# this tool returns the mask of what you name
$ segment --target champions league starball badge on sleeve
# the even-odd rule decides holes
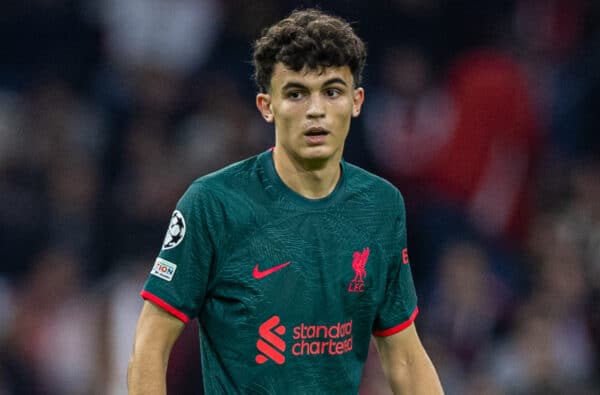
[[[185,221],[181,211],[175,210],[172,215],[165,238],[163,242],[162,249],[164,250],[171,249],[175,247],[180,244],[183,239],[185,235],[186,229]]]

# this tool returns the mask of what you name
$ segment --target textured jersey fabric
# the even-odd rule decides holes
[[[199,322],[205,393],[210,394],[356,394],[372,334],[383,336],[395,333],[410,325],[417,313],[416,297],[408,262],[404,205],[400,192],[386,181],[342,160],[342,175],[335,190],[324,199],[307,199],[288,188],[275,172],[271,150],[196,180],[177,204],[163,246],[142,292],[142,297],[162,307],[185,322],[197,316]]]

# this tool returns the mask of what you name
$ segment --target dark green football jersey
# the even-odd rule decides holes
[[[179,201],[172,217],[162,248],[141,295],[184,321],[197,317],[200,325],[200,339],[205,392],[212,394],[357,394],[361,372],[368,353],[371,334],[382,336],[391,335],[410,325],[417,314],[416,297],[408,261],[404,205],[400,192],[386,181],[342,160],[342,175],[335,190],[324,199],[307,199],[288,188],[275,173],[271,150],[196,180]]]

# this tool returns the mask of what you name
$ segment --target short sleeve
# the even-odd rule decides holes
[[[212,243],[208,223],[208,213],[207,206],[209,198],[202,190],[198,184],[194,183],[184,194],[179,201],[170,218],[162,247],[154,263],[141,293],[142,297],[161,307],[184,322],[188,322],[192,318],[196,317],[204,301],[212,261],[215,249]]]
[[[377,336],[389,336],[406,328],[413,322],[418,312],[417,299],[411,272],[407,246],[406,221],[404,202],[398,191],[397,204],[397,213],[391,236],[393,239],[391,245],[395,246],[392,252],[388,272],[385,294],[374,321],[373,334]]]

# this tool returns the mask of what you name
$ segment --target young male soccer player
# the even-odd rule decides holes
[[[297,11],[265,31],[254,46],[255,77],[260,90],[255,102],[265,121],[275,123],[275,148],[196,180],[176,205],[164,243],[141,294],[145,301],[137,327],[128,378],[129,394],[165,394],[165,371],[171,347],[188,319],[199,318],[205,394],[356,394],[372,333],[376,337],[383,368],[395,394],[438,394],[443,392],[437,375],[412,325],[418,311],[407,255],[404,205],[400,192],[384,180],[341,160],[351,118],[359,115],[365,94],[359,83],[366,56],[365,46],[346,22],[316,10]]]

